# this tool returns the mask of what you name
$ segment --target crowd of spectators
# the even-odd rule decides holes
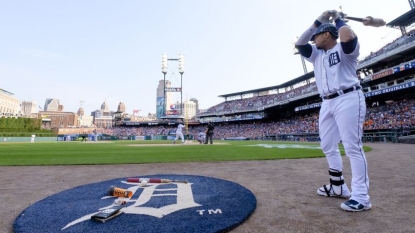
[[[142,125],[144,126],[134,127],[120,127],[104,128],[98,129],[98,132],[102,134],[106,134],[114,136],[123,137],[133,135],[139,136],[142,135],[142,136],[149,135],[163,135],[168,134],[168,132],[175,129],[177,127],[173,126],[164,126],[160,125],[154,126]]]
[[[366,121],[363,128],[367,130],[372,129],[395,129],[399,128],[404,129],[411,128],[415,127],[415,100],[413,99],[409,100],[405,99],[397,102],[391,102],[388,104],[380,106],[375,106],[367,110]]]
[[[215,124],[215,138],[233,138],[237,137],[258,138],[274,135],[285,134],[318,133],[318,110],[314,112],[305,114],[298,113],[292,116],[274,121],[269,122],[237,123],[226,123],[224,122]],[[415,99],[406,99],[396,102],[390,102],[384,105],[376,105],[367,109],[366,119],[364,125],[364,130],[379,129],[402,129],[415,128]],[[162,125],[154,126],[124,127],[101,129],[100,132],[116,136],[141,135],[164,135],[171,131],[175,131],[176,126]],[[201,131],[205,130],[206,125],[191,126],[191,124],[185,132],[192,135],[196,135]]]
[[[413,30],[412,30],[406,34],[396,39],[392,42],[382,47],[382,48],[375,52],[371,52],[370,55],[367,56],[363,58],[358,62],[361,63],[362,63],[380,55],[397,48],[401,46],[409,43],[415,40],[415,29]]]
[[[257,110],[258,108],[276,104],[284,101],[304,95],[310,93],[316,92],[317,88],[315,82],[314,82],[281,93],[265,95],[239,99],[226,101],[212,107],[200,115],[219,114],[232,113],[236,112]]]
[[[233,138],[237,137],[254,138],[260,138],[266,136],[281,134],[302,133],[310,133],[317,132],[318,118],[318,113],[311,113],[313,114],[298,116],[294,116],[290,118],[282,119],[278,121],[246,123],[232,124],[218,123],[215,129],[215,138]],[[192,133],[197,131],[200,127],[200,126],[191,130]]]

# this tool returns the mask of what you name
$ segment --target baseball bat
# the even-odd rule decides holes
[[[127,178],[127,182],[137,183],[141,183],[141,181],[145,180],[149,183],[188,183],[187,180],[172,180],[168,179],[154,178]]]
[[[343,17],[346,19],[364,23],[362,24],[366,26],[380,27],[385,25],[386,23],[383,19],[379,18],[375,18],[371,16],[367,16],[366,18],[362,18],[358,17],[348,16],[347,15]]]
[[[379,18],[375,18],[371,16],[367,16],[366,18],[357,17],[349,16],[342,11],[342,6],[339,6],[339,8],[338,13],[339,13],[341,18],[355,21],[364,23],[362,24],[366,26],[380,27],[386,25],[386,23],[383,19]],[[332,11],[332,13],[334,12],[336,11]]]

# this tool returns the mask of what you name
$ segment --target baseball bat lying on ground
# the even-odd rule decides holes
[[[141,183],[144,179],[145,180],[149,183],[188,183],[187,180],[172,180],[168,179],[154,178],[127,178],[127,182],[137,183]]]

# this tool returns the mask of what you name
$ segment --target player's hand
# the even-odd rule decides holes
[[[335,10],[330,10],[327,12],[329,12],[328,14],[331,18],[331,20],[335,21],[336,19],[341,18],[343,17],[340,15],[340,12],[338,12]]]
[[[333,21],[333,16],[338,12],[334,10],[326,10],[328,11],[324,11],[317,19],[319,22],[323,24],[328,23],[332,23]]]
[[[337,12],[336,10],[332,10],[330,11],[329,12],[329,13],[331,17],[332,20],[334,21],[338,19],[342,19],[345,23],[349,21],[348,20],[343,18],[346,16],[345,14],[341,12]]]

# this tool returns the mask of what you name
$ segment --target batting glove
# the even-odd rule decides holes
[[[331,14],[331,18],[334,22],[338,19],[344,20],[342,21],[345,22],[345,23],[349,21],[348,20],[343,18],[347,15],[341,12],[333,11],[329,14]]]
[[[324,12],[317,18],[317,19],[314,23],[317,27],[321,25],[321,24],[330,23],[332,22],[332,19],[331,18],[336,11],[329,10]]]

